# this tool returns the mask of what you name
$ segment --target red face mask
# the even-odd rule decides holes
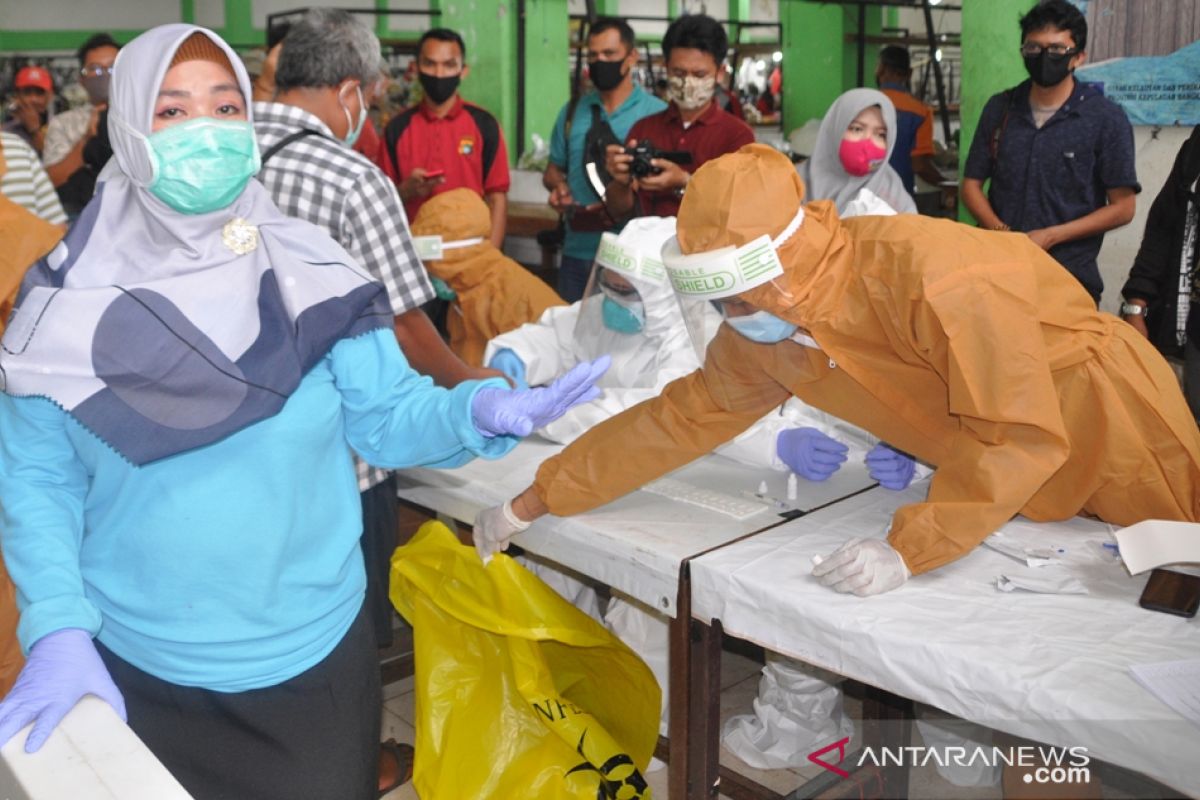
[[[849,174],[860,177],[866,175],[881,164],[886,159],[887,153],[886,149],[878,147],[869,138],[856,141],[843,140],[839,148],[839,158],[844,168]]]

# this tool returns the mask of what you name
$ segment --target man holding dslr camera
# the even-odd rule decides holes
[[[630,131],[627,146],[611,145],[607,148],[606,169],[612,177],[604,199],[610,214],[618,220],[634,216],[675,216],[690,175],[706,162],[756,141],[753,132],[745,123],[719,108],[713,99],[728,47],[727,35],[718,21],[703,14],[682,16],[668,27],[662,43],[668,79],[669,108],[639,120]]]
[[[542,183],[550,192],[548,204],[564,216],[563,254],[558,276],[557,292],[568,303],[582,299],[603,231],[620,231],[605,210],[602,198],[611,177],[601,171],[606,163],[606,145],[623,142],[633,125],[640,119],[666,109],[666,104],[634,82],[634,71],[639,58],[634,31],[624,19],[603,16],[589,26],[586,47],[589,80],[594,89],[567,103],[559,114],[552,133],[550,156]]]

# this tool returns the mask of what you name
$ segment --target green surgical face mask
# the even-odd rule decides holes
[[[145,137],[154,163],[154,177],[148,188],[160,200],[177,211],[187,214],[202,214],[226,207],[240,195],[248,182],[259,170],[261,162],[253,127],[248,121],[220,121],[209,118],[200,118],[172,126]]]

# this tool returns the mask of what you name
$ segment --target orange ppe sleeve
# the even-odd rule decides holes
[[[922,301],[913,308],[910,324],[918,346],[947,385],[950,413],[960,424],[933,478],[927,502],[901,507],[895,514],[888,540],[915,574],[934,569],[969,552],[1023,508],[1068,458],[1070,449],[1038,319],[1037,286],[1032,268],[1023,263],[981,265],[955,271],[927,284]]]
[[[767,365],[775,356],[776,345],[754,344],[724,324],[708,348],[702,368],[667,385],[658,397],[643,402],[597,425],[539,468],[533,488],[552,513],[563,516],[584,512],[613,500],[712,451],[717,446],[733,438],[790,397],[792,393],[772,377]]]
[[[15,681],[24,662],[16,633],[19,617],[15,599],[15,589],[8,575],[2,559],[0,559],[0,699],[5,696]]]
[[[34,263],[53,249],[64,235],[59,227],[43,220],[6,197],[0,195],[0,242],[3,246],[0,250],[0,334],[4,330],[12,310],[16,295],[26,271]]]

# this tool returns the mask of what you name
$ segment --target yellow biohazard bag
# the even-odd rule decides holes
[[[471,547],[463,546],[442,523],[428,522],[393,555],[390,588],[392,602],[414,629],[416,739],[413,784],[421,800],[650,800],[651,794],[642,776],[657,740],[661,691],[649,668],[625,645],[508,556],[498,554],[486,568]]]

